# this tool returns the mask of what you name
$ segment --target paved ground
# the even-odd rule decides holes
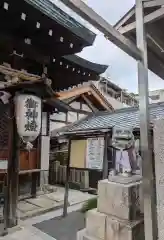
[[[18,215],[20,219],[24,220],[30,217],[32,217],[43,214],[47,212],[55,210],[63,207],[64,194],[64,190],[65,191],[63,187],[57,187],[55,192],[51,193],[48,193],[43,195],[37,196],[37,198],[28,199],[23,201],[20,201],[18,205]],[[70,206],[72,206],[72,205],[84,202],[89,199],[94,197],[93,196],[93,195],[75,190],[70,189],[69,192],[69,196],[68,201]]]
[[[59,209],[54,211],[48,212],[44,214],[30,218],[29,218],[23,221],[21,219],[17,228],[10,231],[9,235],[8,235],[4,237],[0,237],[0,240],[2,239],[3,240],[61,240],[53,237],[50,235],[54,234],[53,232],[48,234],[47,234],[45,230],[43,231],[42,232],[39,228],[34,227],[37,226],[37,227],[40,225],[39,224],[43,226],[43,228],[46,228],[47,224],[48,223],[44,224],[44,223],[49,221],[49,222],[52,226],[52,227],[56,232],[56,228],[54,225],[54,218],[60,217],[62,214],[62,209]],[[84,203],[78,203],[80,204],[75,204],[69,207],[68,209],[68,213],[71,213],[80,210],[83,204]],[[76,228],[83,228],[83,225],[77,223],[76,224]],[[59,237],[63,236],[63,232],[61,230],[61,234]],[[83,219],[82,219],[79,221],[83,224]],[[73,219],[75,216],[72,215],[71,218]],[[75,237],[75,234],[72,235]],[[74,234],[75,232],[75,230],[74,229]],[[68,229],[67,226],[66,229]],[[67,220],[69,217],[68,215],[68,217]],[[73,228],[73,223],[72,226]],[[66,237],[65,240],[67,239]]]
[[[69,213],[67,217],[64,218],[60,217],[51,219],[47,221],[44,221],[35,225],[35,227],[58,240],[76,240],[76,236],[77,232],[85,227],[85,215],[79,212],[80,211],[74,211],[76,212]]]

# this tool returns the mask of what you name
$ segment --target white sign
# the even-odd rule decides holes
[[[0,170],[7,170],[8,168],[8,161],[6,160],[1,160],[0,158]]]
[[[15,97],[16,111],[16,117],[18,133],[23,139],[24,141],[29,142],[34,141],[38,136],[40,132],[41,128],[41,99],[36,96],[23,94]]]
[[[86,159],[86,168],[90,169],[101,170],[103,169],[103,165],[104,151],[104,138],[102,137],[98,138],[89,138],[87,141]]]

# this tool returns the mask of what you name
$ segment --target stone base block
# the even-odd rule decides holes
[[[83,229],[77,232],[77,238],[75,239],[79,240],[83,240],[83,238],[86,234],[86,229]]]
[[[107,216],[104,214],[97,211],[97,209],[94,209],[87,212],[86,221],[86,232],[88,236],[92,236],[97,238],[100,239],[104,240],[105,238],[105,230],[106,220]]]
[[[106,238],[104,239],[118,240],[116,239],[123,240],[144,240],[144,227],[143,220],[134,221],[130,222],[128,221],[122,220],[109,216],[108,216],[106,220]]]
[[[100,240],[100,239],[89,236],[85,235],[83,238],[83,240]]]
[[[88,229],[87,228],[82,230],[77,233],[77,240],[122,240],[143,240],[145,239],[144,232],[144,225],[143,220],[133,221],[130,222],[125,220],[119,220],[119,219],[112,216],[106,216],[105,229],[105,234],[103,239],[95,235],[98,235],[90,231],[88,233]],[[93,235],[90,234],[93,233]],[[102,237],[101,234],[100,237]]]
[[[102,213],[112,215],[122,219],[129,220],[136,220],[140,211],[140,204],[139,189],[141,185],[141,181],[126,183],[111,182],[107,180],[103,180],[99,182],[98,187],[98,211]]]
[[[77,233],[77,240],[101,240],[98,238],[96,238],[92,236],[88,236],[86,230],[87,229],[84,229],[80,231]]]

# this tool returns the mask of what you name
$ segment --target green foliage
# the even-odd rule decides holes
[[[92,209],[97,208],[97,197],[90,199],[86,202],[84,204],[81,209],[82,214],[83,213],[87,213],[86,212]]]

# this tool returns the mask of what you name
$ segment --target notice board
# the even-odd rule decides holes
[[[103,165],[104,151],[104,138],[102,137],[98,137],[100,138],[91,138],[87,139],[86,156],[86,168],[90,169],[101,170],[103,169]]]

